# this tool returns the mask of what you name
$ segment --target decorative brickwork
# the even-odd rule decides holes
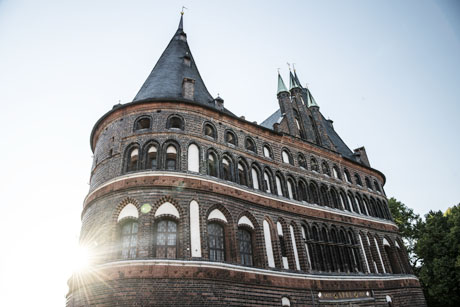
[[[133,102],[116,106],[98,121],[92,131],[90,141],[94,154],[89,193],[83,203],[81,241],[92,248],[93,262],[88,270],[74,275],[69,281],[68,306],[277,306],[389,306],[426,306],[418,280],[412,274],[398,230],[390,215],[384,190],[385,175],[371,167],[364,148],[351,152],[334,130],[330,120],[325,120],[309,90],[301,87],[296,72],[290,74],[290,92],[286,89],[280,75],[278,98],[280,109],[260,125],[237,117],[223,107],[223,100],[219,97],[211,99],[199,74],[189,48],[181,19],[179,29]]]

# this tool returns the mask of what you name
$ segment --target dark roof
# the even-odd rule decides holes
[[[329,138],[333,144],[336,148],[337,152],[339,152],[341,155],[353,160],[356,160],[356,158],[353,154],[353,153],[333,128],[332,123],[325,119],[323,115],[320,113],[323,124],[326,130],[326,132]]]
[[[182,92],[182,85],[184,78],[189,78],[195,80],[193,101],[207,105],[214,105],[213,98],[208,91],[200,75],[186,40],[186,35],[183,29],[183,17],[181,16],[179,27],[165,50],[134,99],[133,102],[144,100],[161,98],[168,99],[183,99]],[[185,64],[184,58],[190,59],[190,65]]]
[[[278,110],[274,112],[271,116],[264,120],[264,121],[259,125],[272,130],[273,130],[273,126],[275,123],[279,123],[282,116],[281,111],[279,108]]]

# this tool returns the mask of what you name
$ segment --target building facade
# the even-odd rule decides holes
[[[149,76],[132,102],[116,105],[95,124],[90,137],[91,148],[94,154],[89,193],[83,202],[81,243],[90,247],[93,257],[92,266],[70,278],[66,306],[168,306],[218,306],[426,306],[418,280],[412,273],[403,243],[389,211],[384,190],[385,175],[371,167],[364,147],[351,151],[335,131],[331,120],[326,120],[308,88],[302,87],[296,72],[289,72],[289,90],[279,74],[277,96],[280,108],[259,125],[230,113],[221,97],[213,98],[206,89],[188,45],[181,15],[179,27]]]

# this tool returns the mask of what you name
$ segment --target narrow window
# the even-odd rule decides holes
[[[286,247],[283,233],[281,224],[279,223],[281,222],[277,222],[277,226],[279,242],[280,246],[281,254],[282,258],[283,268],[288,269],[289,269],[289,267],[287,255],[287,251]]]
[[[247,170],[245,166],[240,161],[238,164],[238,172],[239,182],[241,185],[248,186],[247,175]]]
[[[344,171],[346,181],[349,183],[353,183],[352,182],[350,174],[346,168]]]
[[[215,129],[211,124],[207,123],[206,125],[205,123],[204,129],[204,133],[205,135],[210,137],[214,139],[216,139],[216,133]]]
[[[232,176],[230,160],[229,162],[228,158],[223,158],[222,163],[222,176],[224,180],[232,181]]]
[[[319,167],[318,163],[315,158],[312,157],[310,161],[311,166],[311,170],[317,172],[319,172]]]
[[[377,181],[375,179],[374,181],[374,185],[377,192],[381,192],[380,186],[379,185]]]
[[[162,220],[157,223],[156,231],[155,250],[155,258],[164,258],[173,259],[177,257],[177,222],[170,220]]]
[[[146,168],[149,169],[157,169],[157,148],[155,145],[151,145],[148,149],[147,155]]]
[[[268,158],[273,158],[272,155],[270,148],[266,145],[265,144],[263,148],[264,156]]]
[[[166,154],[166,169],[169,170],[176,170],[177,162],[177,151],[175,147],[176,146],[171,145],[167,147]]]
[[[301,154],[298,155],[298,160],[299,166],[300,168],[306,170],[307,168],[307,163],[304,156]]]
[[[328,166],[327,162],[323,161],[322,164],[322,168],[323,174],[328,175],[326,176],[331,176],[329,165]]]
[[[371,190],[372,190],[372,186],[369,178],[367,177],[365,177],[365,179],[366,187]]]
[[[287,182],[288,196],[290,199],[294,199],[293,186],[293,184],[290,178],[289,180],[288,178]]]
[[[264,239],[265,243],[265,247],[268,264],[269,267],[275,267],[274,257],[273,252],[271,236],[271,232],[269,223],[265,220],[263,222]]]
[[[136,258],[137,250],[137,243],[138,223],[135,221],[129,221],[122,224],[121,229],[121,239],[120,237],[121,245],[121,259],[131,259]]]
[[[217,177],[217,159],[215,154],[211,152],[209,154],[208,152],[207,169],[208,175],[212,176]]]
[[[287,150],[283,150],[282,153],[282,160],[283,162],[288,164],[292,164],[291,161],[289,153],[288,154]]]
[[[199,150],[198,146],[194,144],[190,144],[188,148],[188,170],[194,172],[199,172]]]
[[[362,186],[362,182],[360,176],[356,173],[355,172],[354,179],[355,177],[355,182],[358,186]]]
[[[251,233],[248,231],[244,229],[240,228],[239,230],[238,228],[239,251],[240,252],[241,264],[246,265],[252,266],[253,264],[253,259],[252,244]]]
[[[334,166],[332,170],[333,177],[340,180],[342,179],[340,173],[340,172],[337,166]]]
[[[253,167],[252,166],[251,172],[253,184],[253,188],[257,190],[259,190],[260,189],[259,184],[259,174],[257,170]]]
[[[256,149],[255,144],[253,140],[249,138],[246,138],[245,145],[246,149],[252,152],[256,152]]]
[[[277,174],[276,176],[276,183],[277,193],[279,196],[283,196],[282,185],[280,177]]]
[[[214,261],[225,261],[225,257],[224,234],[224,229],[220,224],[216,223],[209,223],[207,228],[208,234],[209,260]]]
[[[226,142],[229,144],[231,144],[235,146],[237,145],[236,137],[234,133],[230,131],[227,131],[225,137]]]
[[[138,166],[139,152],[138,148],[135,148],[131,149],[128,156],[127,167],[127,171],[136,171],[138,170]]]
[[[265,191],[268,193],[272,193],[271,188],[271,179],[270,179],[271,177],[267,171],[265,171],[264,174],[264,179]]]

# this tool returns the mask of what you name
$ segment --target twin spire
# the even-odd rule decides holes
[[[295,88],[297,88],[301,90],[302,96],[304,100],[306,103],[307,107],[319,107],[308,88],[305,88],[300,85],[301,84],[295,70],[293,74],[291,70],[290,69],[289,76],[289,89],[291,90]],[[281,76],[278,70],[278,85],[277,94],[279,94],[283,92],[285,92],[289,93]]]

